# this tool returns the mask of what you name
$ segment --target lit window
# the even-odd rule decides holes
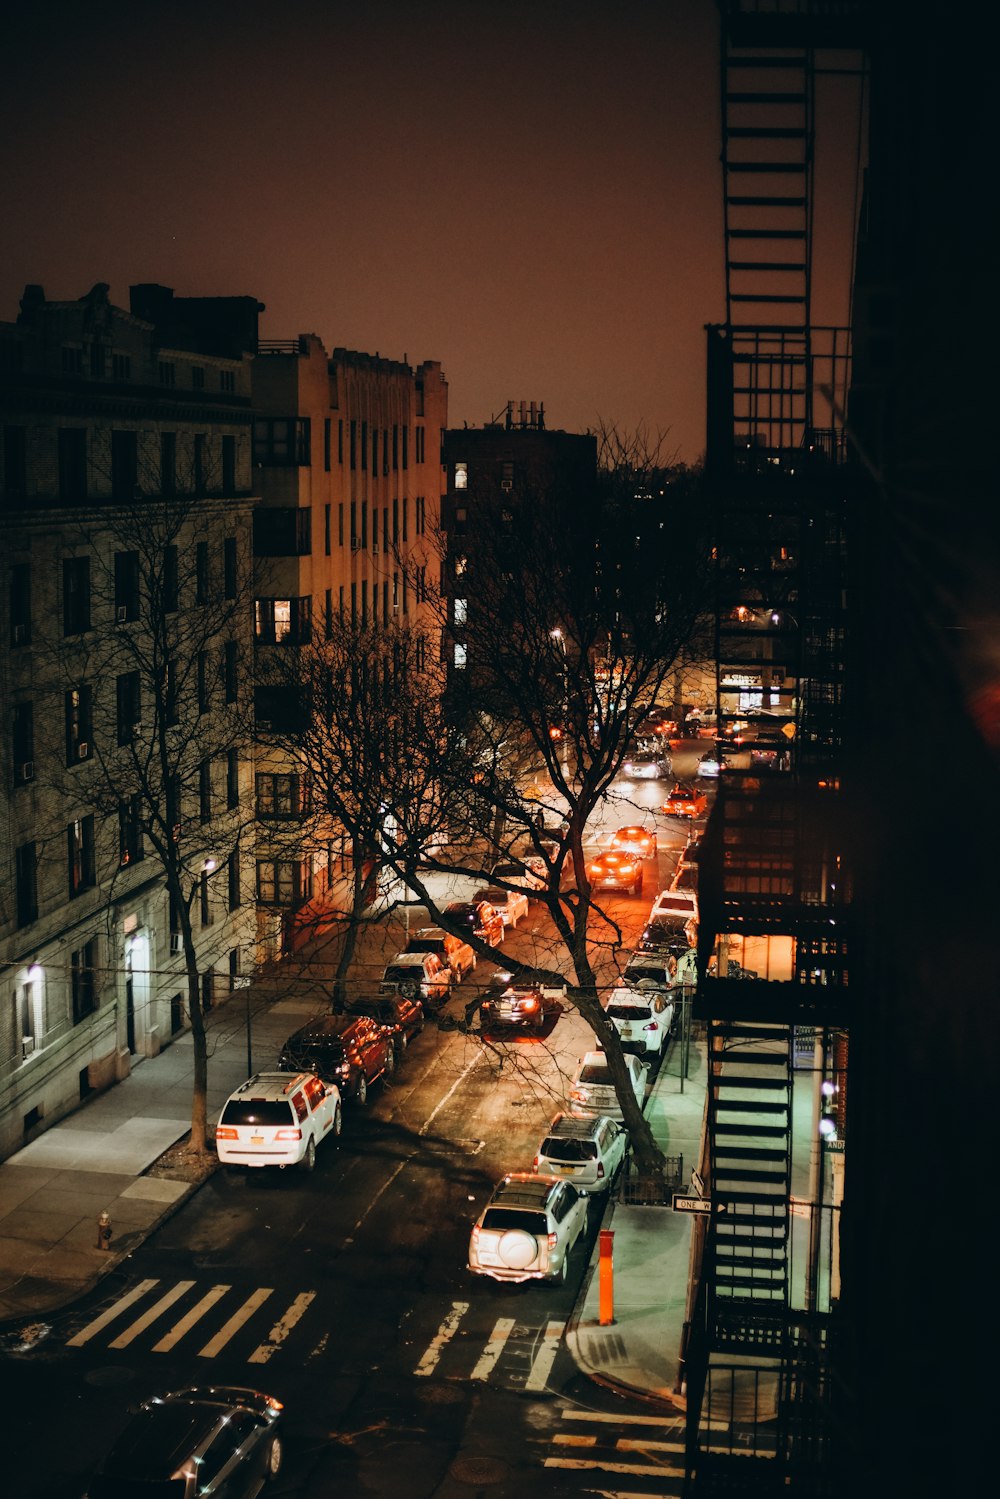
[[[454,648],[454,665],[455,669],[460,670],[465,669],[467,662],[467,649],[465,645],[460,643],[455,643]]]
[[[277,643],[288,638],[291,633],[291,601],[286,599],[275,599],[274,604],[274,638]]]
[[[467,599],[454,599],[454,623],[457,625],[462,625],[466,623],[467,617]]]
[[[467,489],[468,477],[468,465],[464,462],[458,462],[455,466],[455,490],[463,490]]]
[[[459,556],[455,558],[454,569],[456,577],[461,576],[465,573],[467,566],[467,558],[464,556]]]

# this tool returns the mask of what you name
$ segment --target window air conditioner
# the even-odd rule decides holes
[[[170,950],[171,954],[177,954],[181,953],[183,949],[182,934],[178,932],[172,932],[170,935]]]
[[[22,1036],[22,1058],[27,1058],[33,1054],[35,1047],[35,1040],[34,1036]]]
[[[511,492],[513,487],[512,480],[508,479],[502,479],[500,487],[503,491],[508,493]]]
[[[359,537],[351,537],[351,551],[354,552],[361,550],[361,542]]]
[[[89,742],[83,741],[77,745],[77,756],[78,760],[86,760],[89,756]]]
[[[123,622],[127,621],[128,613],[127,605],[118,605],[116,608],[116,622]]]
[[[33,761],[25,761],[19,767],[19,773],[20,779],[24,782],[32,781],[34,772],[33,765]]]

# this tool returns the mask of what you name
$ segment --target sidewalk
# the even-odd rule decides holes
[[[599,1319],[598,1243],[567,1331],[567,1344],[580,1370],[596,1381],[648,1399],[682,1408],[685,1403],[677,1388],[687,1301],[691,1237],[694,1218],[689,1214],[675,1213],[670,1206],[634,1206],[609,1202],[601,1227],[613,1231],[613,1323],[602,1328]],[[682,1155],[685,1188],[700,1155],[706,1084],[705,1043],[690,1046],[689,1073],[681,1093],[681,1047],[675,1041],[654,1086],[646,1108],[658,1146],[669,1156]]]

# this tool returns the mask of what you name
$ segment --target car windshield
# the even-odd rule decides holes
[[[548,1235],[546,1215],[542,1212],[530,1210],[497,1206],[488,1208],[484,1216],[482,1227],[487,1230],[497,1231],[520,1230],[531,1235],[538,1236]]]
[[[419,965],[391,965],[386,968],[384,975],[386,981],[411,981],[420,977],[422,971]]]
[[[595,1063],[584,1066],[580,1071],[579,1080],[585,1083],[608,1083],[608,1070],[606,1064]]]
[[[647,981],[662,984],[667,980],[663,967],[648,966],[629,963],[626,968],[626,976],[634,982]]]
[[[439,952],[443,947],[443,940],[439,938],[411,938],[407,945],[407,950],[412,953]]]
[[[263,1100],[246,1099],[228,1101],[223,1111],[221,1122],[226,1125],[245,1126],[256,1125],[260,1127],[289,1125],[290,1107],[287,1100]]]
[[[597,1158],[597,1150],[595,1142],[589,1140],[567,1139],[556,1137],[546,1137],[541,1146],[540,1155],[551,1161],[562,1163],[576,1163]]]
[[[615,1020],[631,1021],[637,1019],[650,1019],[651,1011],[650,1006],[634,1005],[623,1003],[608,1004],[606,1013],[611,1018]]]

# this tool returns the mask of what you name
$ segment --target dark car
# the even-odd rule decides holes
[[[481,901],[455,902],[447,905],[442,913],[445,920],[460,931],[470,933],[477,938],[495,947],[502,945],[504,937],[504,925],[501,915],[488,902]]]
[[[211,1386],[185,1389],[145,1401],[122,1432],[87,1489],[88,1499],[212,1499],[249,1499],[258,1493],[261,1483],[277,1477],[282,1464],[281,1403],[268,1395],[241,1387]]]
[[[689,924],[684,917],[659,917],[649,921],[642,931],[638,945],[638,952],[666,952],[676,955],[688,951],[691,945],[687,928]]]
[[[420,1000],[401,993],[393,995],[351,997],[346,1007],[346,1014],[367,1016],[396,1032],[395,1041],[397,1058],[402,1055],[410,1041],[421,1033],[424,1027],[424,1009]]]
[[[390,1078],[395,1068],[396,1049],[393,1031],[367,1015],[325,1014],[314,1018],[292,1035],[283,1046],[278,1064],[281,1071],[312,1071],[328,1082],[335,1082],[345,1097],[361,1105],[366,1103],[369,1085],[379,1078]]]
[[[507,970],[499,970],[489,985],[481,1005],[481,1021],[484,1031],[496,1026],[514,1026],[525,1029],[544,1029],[554,1012],[561,1015],[567,991],[567,978],[556,971],[537,968],[525,968],[515,977]]]

